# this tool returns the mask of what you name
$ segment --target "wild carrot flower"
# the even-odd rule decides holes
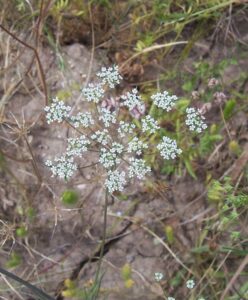
[[[176,141],[171,139],[168,137],[163,137],[163,141],[157,145],[157,149],[160,150],[160,153],[163,158],[168,160],[171,159],[175,159],[177,155],[182,153],[182,150],[177,147],[177,145]]]
[[[131,158],[130,161],[129,172],[128,174],[130,178],[137,177],[139,179],[143,179],[147,173],[151,171],[151,168],[148,166],[146,166],[145,161],[142,159]]]
[[[142,109],[144,104],[143,105],[142,100],[139,94],[137,89],[132,89],[132,91],[127,93],[126,95],[122,95],[121,98],[121,99],[125,101],[120,105],[124,106],[128,107],[128,108],[130,111],[134,109],[136,107],[138,107]]]
[[[197,111],[196,109],[191,107],[192,108],[187,108],[186,111],[187,114],[186,125],[188,125],[190,130],[192,131],[196,131],[197,133],[201,133],[203,130],[207,128],[207,126],[204,122],[205,117],[202,115],[199,109]]]
[[[136,137],[134,137],[128,144],[128,150],[127,148],[128,153],[132,153],[133,152],[137,154],[137,155],[141,155],[143,150],[148,148],[148,145],[140,140]]]
[[[102,80],[103,84],[108,84],[110,88],[114,88],[116,84],[120,84],[120,80],[122,80],[122,78],[120,74],[119,75],[119,70],[117,65],[115,65],[113,66],[108,68],[104,67],[101,70],[101,71],[97,73],[97,76]]]
[[[175,102],[178,100],[177,96],[173,95],[170,96],[168,92],[166,91],[162,92],[164,93],[158,93],[151,96],[151,98],[156,106],[160,108],[164,109],[168,112],[175,106]]]
[[[100,103],[98,102],[103,98],[104,94],[104,90],[102,84],[95,84],[91,83],[88,85],[89,86],[82,89],[82,93],[88,102]]]
[[[107,175],[109,175],[108,176],[105,182],[105,185],[109,192],[112,193],[116,191],[123,191],[124,187],[125,183],[126,185],[125,172],[120,172],[116,170],[114,171],[109,171]]]
[[[50,106],[46,106],[44,109],[46,113],[46,115],[47,123],[49,124],[53,122],[56,122],[61,123],[64,119],[69,117],[69,112],[71,111],[71,107],[70,106],[66,106],[63,101],[58,101],[60,100],[56,97],[57,98],[52,99],[52,103]]]
[[[141,118],[142,126],[142,131],[144,132],[155,133],[156,131],[157,130],[161,128],[158,126],[158,122],[153,118],[149,115],[147,115],[147,116],[142,119]]]
[[[75,157],[81,157],[87,151],[94,151],[98,157],[96,163],[100,163],[105,170],[107,177],[105,181],[105,187],[110,193],[123,190],[127,182],[127,178],[131,179],[135,178],[142,179],[151,171],[151,167],[147,165],[145,160],[140,157],[148,149],[153,147],[158,150],[164,159],[174,159],[183,152],[177,145],[176,141],[165,136],[162,139],[156,146],[149,144],[149,134],[153,134],[157,132],[161,132],[158,122],[151,115],[145,115],[145,105],[136,87],[124,95],[113,98],[104,99],[105,87],[114,88],[116,84],[119,84],[122,78],[119,73],[118,66],[114,66],[109,68],[103,68],[97,74],[98,82],[90,84],[81,91],[85,100],[96,104],[97,109],[97,113],[89,112],[80,112],[71,116],[71,108],[57,98],[54,98],[51,105],[45,107],[46,117],[48,123],[56,122],[60,123],[65,120],[78,130],[78,136],[67,138],[67,147],[65,153],[51,160],[47,160],[45,163],[50,169],[53,175],[61,178],[68,179],[77,170],[77,166],[74,160]],[[178,98],[174,95],[169,95],[167,91],[150,96],[154,104],[159,108],[165,109],[168,113],[174,106]],[[187,118],[186,123],[190,129],[200,132],[208,126],[203,122],[204,118],[200,113],[193,108],[186,108]],[[120,120],[122,107],[127,107],[129,111],[129,116],[134,118],[132,122]],[[125,163],[129,165],[126,173],[121,170],[121,163]],[[123,109],[126,115],[127,110]],[[87,132],[83,132],[86,128]]]

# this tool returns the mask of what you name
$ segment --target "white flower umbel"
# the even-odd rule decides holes
[[[91,137],[94,141],[95,140],[99,143],[103,145],[107,145],[110,140],[111,142],[111,135],[110,137],[109,133],[107,129],[102,130],[104,131],[99,131],[99,130],[94,133]]]
[[[81,135],[80,137],[76,138],[68,138],[68,145],[66,150],[66,154],[69,156],[81,156],[82,153],[87,151],[88,149],[89,144],[90,146],[90,141],[85,137],[87,136]]]
[[[163,137],[163,141],[157,145],[157,148],[160,152],[161,156],[165,159],[169,160],[170,159],[175,159],[177,155],[182,153],[182,150],[177,147],[177,145],[176,141],[171,139],[168,137]]]
[[[125,101],[120,105],[124,106],[128,107],[128,108],[130,111],[137,107],[142,110],[144,107],[144,103],[143,103],[141,98],[139,94],[138,96],[138,90],[136,89],[132,89],[132,91],[127,93],[126,95],[122,95],[121,98],[121,99]]]
[[[158,126],[158,122],[153,118],[149,115],[148,115],[141,120],[142,124],[142,132],[144,132],[155,133],[156,131],[157,130],[161,128]]]
[[[134,137],[128,144],[128,150],[127,148],[128,153],[130,153],[134,152],[138,155],[141,155],[143,150],[148,148],[148,145],[140,140],[136,137]]]
[[[123,191],[124,187],[125,183],[126,185],[125,172],[120,172],[116,170],[114,171],[109,171],[108,173],[108,177],[105,182],[105,187],[108,189],[109,193],[112,193],[116,191]]]
[[[189,289],[193,289],[195,285],[195,284],[194,280],[190,279],[192,280],[188,280],[186,283],[187,288]]]
[[[120,121],[119,124],[118,132],[120,136],[121,137],[125,137],[127,133],[128,134],[132,134],[134,129],[135,129],[136,126],[132,123],[127,123],[123,121]]]
[[[119,75],[119,70],[117,65],[115,65],[109,68],[103,67],[100,72],[97,73],[97,76],[102,80],[103,84],[109,84],[107,85],[111,88],[113,88],[116,86],[114,85],[120,84],[120,80],[122,80],[122,78],[120,74]]]
[[[52,177],[55,176],[57,176],[61,178],[66,180],[73,175],[73,174],[77,169],[77,167],[72,156],[63,155],[60,157],[55,157],[54,161],[48,160],[45,163],[45,165],[49,167],[51,170],[53,174]]]
[[[129,170],[129,172],[128,174],[130,178],[133,178],[135,176],[139,179],[143,179],[146,174],[151,171],[151,168],[148,166],[146,166],[145,161],[142,159],[130,158],[130,163],[131,163],[128,170]]]
[[[203,115],[201,115],[199,108],[197,111],[196,109],[191,107],[186,109],[187,117],[186,121],[185,122],[189,127],[190,131],[196,131],[197,133],[201,133],[203,130],[207,128],[207,126],[204,122],[205,118]]]
[[[104,90],[102,84],[96,84],[90,83],[87,87],[82,89],[82,93],[88,102],[92,102],[91,101],[95,103],[99,103],[99,101],[103,98],[104,94]]]
[[[70,106],[66,106],[64,102],[62,101],[58,101],[60,100],[56,97],[57,98],[52,99],[52,103],[50,106],[46,106],[44,109],[46,113],[46,115],[47,123],[49,124],[53,122],[56,122],[61,123],[64,119],[69,117],[69,112],[71,111],[71,107]]]
[[[92,117],[91,113],[87,112],[83,113],[78,113],[77,115],[73,116],[70,117],[70,121],[75,128],[78,128],[80,126],[85,127],[83,128],[91,127],[89,126],[94,125],[94,121]]]
[[[103,122],[105,127],[109,127],[111,123],[114,124],[116,123],[116,112],[114,111],[112,112],[106,108],[103,108],[103,107],[99,109],[100,114],[99,119],[99,120],[103,120],[101,121]]]
[[[167,91],[162,92],[164,93],[158,93],[151,96],[151,98],[154,102],[155,105],[160,108],[165,109],[168,113],[175,105],[175,103],[178,99],[178,97],[174,95],[171,95],[171,97]]]

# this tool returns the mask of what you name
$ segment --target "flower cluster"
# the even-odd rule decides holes
[[[51,169],[53,176],[57,176],[61,178],[66,180],[72,176],[73,174],[77,169],[77,167],[72,156],[63,155],[60,157],[55,157],[54,161],[48,160],[45,163],[45,165],[49,167]]]
[[[64,119],[69,117],[69,112],[71,111],[71,107],[70,106],[66,106],[63,101],[58,101],[60,100],[56,97],[57,98],[52,99],[52,102],[51,106],[46,106],[44,109],[46,113],[46,115],[47,123],[49,124],[53,122],[56,122],[61,123]]]
[[[178,97],[174,95],[171,95],[171,97],[167,91],[162,92],[164,93],[158,93],[151,96],[151,98],[154,102],[155,105],[160,108],[165,109],[168,113],[175,105],[175,103],[178,99]]]
[[[186,125],[188,125],[190,130],[192,131],[196,131],[197,133],[201,133],[203,130],[207,128],[207,125],[204,123],[205,117],[201,115],[199,108],[197,111],[196,109],[191,107],[186,109],[187,117],[186,122],[185,120]]]
[[[144,132],[155,133],[156,131],[157,130],[161,128],[158,126],[158,122],[153,118],[149,115],[148,115],[141,120],[142,124],[142,131]]]
[[[121,138],[122,136],[122,138],[126,136],[126,134],[132,134],[135,128],[135,125],[131,123],[132,124],[128,123],[124,122],[125,121],[120,121],[119,124],[118,132],[120,136]]]
[[[107,169],[111,168],[114,166],[115,166],[120,163],[120,156],[124,150],[124,146],[121,144],[114,142],[111,149],[102,148],[100,153],[99,162]]]
[[[122,106],[127,106],[130,111],[136,108],[137,107],[141,110],[143,109],[144,105],[144,103],[142,103],[142,100],[138,93],[138,90],[136,89],[132,89],[132,91],[127,93],[126,95],[122,95],[121,98],[121,99],[125,101],[122,104]]]
[[[112,193],[116,191],[123,191],[124,187],[125,183],[126,185],[125,172],[120,172],[116,170],[114,171],[110,171],[108,172],[108,176],[105,182],[105,185],[110,193]]]
[[[90,102],[99,103],[99,101],[103,98],[104,94],[104,90],[102,86],[102,84],[96,84],[90,83],[88,86],[88,87],[82,89],[82,92],[87,101]]]
[[[127,183],[127,178],[131,179],[135,178],[142,179],[151,171],[151,167],[147,165],[145,160],[141,158],[145,151],[153,147],[158,150],[164,159],[174,159],[183,152],[177,145],[176,141],[164,135],[158,145],[149,144],[149,134],[159,133],[153,141],[157,139],[161,132],[159,122],[150,115],[145,115],[145,105],[136,87],[124,95],[113,98],[104,99],[105,91],[106,88],[114,88],[116,84],[119,84],[122,78],[119,73],[118,66],[114,66],[109,68],[103,68],[97,73],[98,81],[90,84],[81,91],[86,101],[95,103],[96,109],[95,113],[91,112],[80,112],[71,116],[72,109],[57,98],[53,99],[51,106],[45,107],[47,123],[56,122],[60,123],[65,120],[73,127],[77,128],[78,136],[67,138],[67,147],[65,153],[59,157],[55,157],[53,161],[49,160],[44,163],[51,169],[52,174],[61,178],[67,179],[72,176],[77,169],[74,158],[83,156],[86,151],[92,151],[97,155],[97,160],[93,163],[100,165],[106,176],[105,185],[109,192],[122,191]],[[166,92],[154,94],[151,98],[155,106],[164,109],[168,112],[175,106],[175,103],[178,98],[174,95],[171,96]],[[193,130],[200,132],[208,126],[203,121],[204,117],[200,113],[193,108],[188,108],[186,124]],[[126,106],[129,112],[129,116],[125,116],[125,120],[132,116],[134,118],[133,123],[117,119],[122,116],[120,112]],[[122,164],[127,163],[127,171],[120,171]],[[127,115],[127,109],[123,110]]]
[[[145,161],[142,159],[137,159],[132,157],[130,160],[130,164],[131,163],[128,170],[129,171],[128,174],[130,178],[135,177],[135,176],[139,179],[143,179],[148,172],[151,172],[151,168],[148,166],[146,166]]]
[[[103,120],[101,121],[103,122],[105,127],[109,127],[112,122],[112,124],[116,123],[116,112],[111,112],[109,109],[102,107],[100,109],[100,115],[99,120]]]
[[[135,137],[128,143],[128,147],[127,151],[130,153],[134,152],[138,155],[141,155],[143,150],[148,148],[148,145],[145,143],[141,141],[136,137]]]
[[[157,149],[160,150],[160,153],[163,158],[168,160],[171,159],[175,159],[177,155],[182,153],[182,150],[177,147],[177,145],[176,141],[171,139],[168,137],[163,137],[163,141],[157,145]]]
[[[81,135],[80,137],[76,138],[69,138],[68,141],[68,145],[66,151],[67,156],[81,156],[82,153],[87,151],[88,149],[89,144],[90,146],[90,141],[85,137],[87,136]]]
[[[100,72],[97,73],[97,75],[100,79],[101,78],[103,84],[109,84],[107,85],[111,88],[114,88],[116,84],[120,84],[120,80],[122,80],[122,78],[120,74],[119,75],[119,70],[117,65],[115,65],[112,67],[107,68],[103,67]]]
[[[99,130],[97,131],[92,135],[91,134],[91,139],[94,140],[95,140],[99,143],[105,146],[105,144],[106,146],[111,139],[111,135],[110,137],[109,133],[107,129],[105,129],[102,131]]]
[[[77,127],[81,126],[85,128],[90,127],[88,126],[94,125],[94,121],[92,117],[91,113],[87,112],[83,113],[79,112],[78,114],[69,118],[70,123],[76,128],[79,128]]]

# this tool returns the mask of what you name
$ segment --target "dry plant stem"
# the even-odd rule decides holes
[[[108,199],[108,192],[106,188],[105,194],[104,211],[103,231],[103,234],[101,244],[100,256],[99,257],[98,266],[95,278],[96,283],[98,282],[101,269],[102,262],[104,253],[104,248],[106,240],[107,224],[107,217]]]
[[[227,133],[230,141],[232,140],[230,132],[226,123],[223,111],[220,105],[220,109],[222,120],[223,122]]]
[[[15,294],[16,294],[17,297],[22,300],[25,300],[22,296],[11,284],[6,278],[5,276],[1,275],[2,278],[9,287],[13,292]]]
[[[220,300],[224,300],[226,295],[227,295],[228,292],[232,287],[240,274],[246,266],[248,263],[248,254],[244,259],[242,263],[240,265],[235,273],[229,282],[222,294]]]
[[[190,274],[195,276],[196,274],[183,263],[170,248],[162,239],[151,230],[147,227],[143,225],[140,225],[141,227],[142,228],[147,232],[158,240],[166,249],[177,262],[186,270],[190,273]]]
[[[187,44],[189,42],[187,41],[178,41],[180,42],[175,42],[167,43],[159,45],[155,45],[150,47],[148,47],[137,53],[132,56],[128,59],[120,66],[120,70],[122,70],[124,66],[128,64],[131,61],[137,57],[143,54],[151,52],[155,50],[156,50],[160,49],[174,46],[183,44]]]
[[[14,39],[27,48],[28,48],[33,51],[38,64],[38,68],[41,79],[41,80],[43,87],[45,99],[45,104],[48,105],[48,95],[46,83],[45,78],[45,76],[40,59],[38,54],[37,49],[32,46],[21,40],[14,34],[7,29],[1,24],[0,23],[0,28],[8,34]],[[25,77],[30,72],[32,65],[32,63],[31,63],[24,75]],[[15,86],[15,88],[20,85],[23,80],[23,77]]]
[[[40,185],[42,182],[42,177],[37,166],[36,161],[31,148],[29,143],[25,135],[24,134],[24,139],[25,141],[27,146],[32,158],[32,164],[36,175],[39,183]]]

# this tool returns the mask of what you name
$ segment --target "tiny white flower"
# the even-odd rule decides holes
[[[55,157],[54,162],[50,161],[52,160],[47,160],[45,163],[45,165],[49,167],[51,170],[53,174],[52,177],[57,176],[65,180],[72,176],[73,174],[77,169],[77,167],[75,163],[74,162],[74,158],[71,156],[62,155],[61,157]]]
[[[92,117],[91,113],[87,112],[83,113],[79,112],[77,115],[70,117],[70,121],[73,125],[76,129],[77,128],[81,125],[81,126],[86,128],[92,125],[94,125],[94,121]]]
[[[130,178],[133,178],[135,176],[139,179],[143,179],[146,174],[151,171],[151,168],[148,166],[146,166],[145,161],[142,159],[130,158],[130,163],[131,163],[128,170],[129,170],[129,172],[128,174]]]
[[[160,281],[163,279],[164,275],[160,272],[155,272],[154,275],[155,281],[159,282]]]
[[[192,131],[196,131],[197,133],[201,133],[203,130],[207,128],[207,126],[204,122],[205,118],[201,113],[199,109],[197,111],[196,109],[191,107],[186,109],[187,117],[186,122],[185,120],[186,126],[187,124],[191,132]]]
[[[120,105],[122,106],[126,106],[128,107],[130,111],[137,107],[141,110],[143,110],[144,106],[144,103],[143,103],[141,98],[139,94],[138,96],[138,90],[136,89],[132,89],[132,91],[127,93],[126,95],[122,95],[121,98],[121,99],[125,101]]]
[[[96,84],[90,83],[88,86],[82,89],[82,92],[87,101],[90,102],[99,103],[99,102],[104,95],[104,88],[103,90],[102,84]]]
[[[76,138],[68,138],[68,145],[66,150],[66,154],[69,156],[81,156],[82,153],[87,151],[88,149],[89,144],[90,146],[90,141],[85,137],[87,136],[81,135],[80,137]]]
[[[119,124],[118,132],[120,135],[120,137],[125,137],[126,134],[132,134],[134,129],[135,129],[136,126],[132,123],[127,123],[123,121],[120,121]]]
[[[194,280],[190,279],[192,280],[188,280],[186,283],[187,288],[189,289],[193,289],[195,285],[195,284]]]
[[[97,141],[99,143],[106,146],[111,139],[111,135],[110,137],[108,130],[107,132],[107,129],[102,130],[104,131],[99,131],[99,130],[94,133],[91,137],[92,139]]]
[[[116,191],[123,191],[124,187],[125,183],[126,185],[125,172],[119,172],[116,170],[114,171],[109,171],[108,173],[108,177],[105,182],[105,186],[111,194],[112,193]]]
[[[155,133],[157,129],[160,129],[159,125],[158,127],[158,122],[153,118],[149,115],[148,115],[141,120],[142,124],[142,132],[144,132],[148,131],[150,133]]]
[[[44,109],[46,113],[46,115],[47,123],[49,124],[55,121],[59,123],[61,123],[64,119],[69,117],[69,112],[71,111],[71,107],[70,106],[66,106],[64,102],[62,101],[58,101],[60,100],[56,97],[57,98],[52,99],[52,103],[50,106],[46,106]]]
[[[166,91],[162,92],[164,93],[158,93],[151,96],[151,98],[154,102],[155,105],[160,108],[164,109],[168,112],[175,106],[175,102],[178,100],[177,96],[173,95],[170,96],[168,92]]]
[[[103,122],[105,127],[109,127],[110,125],[110,123],[116,123],[116,111],[112,112],[106,108],[103,107],[99,109],[100,114],[99,119],[99,120],[103,120],[101,121]]]
[[[204,300],[206,299],[202,297],[197,300]]]
[[[175,300],[175,298],[173,297],[168,297],[167,300]]]
[[[115,65],[109,68],[103,67],[100,72],[97,73],[97,76],[102,79],[103,84],[108,84],[110,88],[114,88],[116,84],[120,84],[120,80],[122,80],[122,78],[120,74],[119,75],[119,70],[117,65]]]
[[[141,155],[143,150],[143,149],[147,149],[148,147],[148,145],[140,140],[136,137],[134,137],[128,144],[128,150],[127,148],[128,153],[134,152],[138,155]]]
[[[171,159],[175,159],[177,155],[182,153],[182,150],[177,147],[177,145],[176,141],[171,139],[168,137],[163,137],[163,141],[157,145],[157,149],[160,150],[160,153],[163,158],[168,160]]]

